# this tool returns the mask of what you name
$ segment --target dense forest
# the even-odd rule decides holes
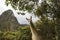
[[[18,24],[18,22],[17,22],[16,18],[14,16],[12,16],[12,14],[11,14],[11,9],[10,12],[8,11],[7,13],[6,12],[2,14],[0,17],[0,40],[32,40],[32,33],[30,28],[30,26],[33,26],[34,25],[34,27],[38,30],[39,30],[40,33],[39,35],[41,34],[42,36],[41,36],[43,38],[43,40],[60,40],[60,0],[41,0],[41,2],[39,2],[40,0],[6,0],[5,4],[6,3],[7,6],[10,4],[11,4],[12,8],[14,8],[15,10],[20,10],[21,11],[22,10],[22,11],[26,11],[35,15],[35,16],[38,17],[38,20],[35,22],[34,23],[33,22],[32,23],[30,22],[30,24],[32,24],[32,25],[29,25],[29,24],[28,25],[20,25],[20,24]],[[20,13],[21,15],[25,15],[26,13]],[[29,19],[26,20],[30,21]],[[11,19],[11,17],[14,17]],[[8,13],[10,13],[9,15]],[[5,16],[3,14],[5,14]],[[11,24],[13,24],[12,26]],[[11,29],[14,29],[14,30]],[[8,17],[8,16],[10,16]],[[3,19],[3,18],[5,18]],[[11,20],[9,21],[9,20]],[[18,25],[16,26],[16,25]],[[13,12],[12,12],[13,13]],[[6,15],[7,14],[7,15]],[[33,17],[32,17],[33,18]],[[8,21],[7,20],[8,20]],[[33,23],[33,24],[32,24]],[[5,24],[6,24],[6,25]],[[15,31],[14,31],[15,30]]]

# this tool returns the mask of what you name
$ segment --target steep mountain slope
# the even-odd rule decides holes
[[[5,31],[15,31],[18,26],[20,26],[20,25],[17,20],[15,16],[14,15],[12,10],[8,10],[4,12],[3,12],[1,16],[0,14],[0,30]]]

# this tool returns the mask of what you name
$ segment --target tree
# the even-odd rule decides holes
[[[21,10],[25,11],[26,10],[31,11],[36,8],[33,7],[38,4],[38,0],[6,0],[6,5],[11,4],[11,6],[15,9]]]
[[[60,1],[59,0],[55,1],[57,0],[52,0],[54,1],[50,0],[49,1],[47,0],[43,1],[45,0],[41,0],[41,4],[39,6],[38,3],[39,5],[39,0],[6,0],[6,5],[11,4],[12,7],[17,10],[29,11],[33,12],[32,11],[36,13],[37,16],[43,15],[42,16],[46,15],[50,16],[51,17],[51,16],[60,18],[60,13],[59,15],[60,10],[59,12],[60,8],[59,10],[60,6],[60,3],[59,5]],[[35,6],[36,6],[36,7],[35,8]],[[51,14],[52,15],[50,15],[50,14]],[[48,15],[48,14],[49,14],[49,15]]]
[[[55,35],[55,40],[59,40],[60,35],[59,37],[59,35],[60,31],[59,33],[60,27],[59,28],[60,24],[60,1],[58,0],[41,0],[40,6],[38,2],[40,0],[6,0],[6,4],[9,5],[7,4],[11,4],[12,7],[17,10],[17,9],[20,10],[31,12],[35,12],[33,13],[40,18],[43,24],[43,25],[47,25],[46,22],[49,22],[44,20],[46,19],[51,21],[52,23],[49,25],[53,24],[52,25],[51,27],[55,27],[53,28],[56,34]],[[49,28],[48,26],[47,30]],[[44,28],[47,26],[43,27]],[[45,21],[45,24],[44,23]]]
[[[19,27],[17,33],[17,40],[32,40],[31,35],[31,34],[30,30],[28,26],[21,26],[23,27]]]

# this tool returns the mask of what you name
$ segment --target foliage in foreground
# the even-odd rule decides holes
[[[0,31],[0,40],[31,40],[31,35],[29,27],[21,27],[17,30],[19,31],[13,32],[9,32],[11,31],[5,32]]]
[[[44,40],[59,40],[60,38],[60,20],[55,20],[56,24],[55,25],[53,20],[50,20],[45,17],[46,18],[42,18],[40,19],[36,22],[35,23],[36,28],[39,29],[40,29],[41,32]],[[31,32],[29,26],[21,26],[16,30],[18,31],[12,32],[4,32],[0,31],[0,40],[32,40],[31,36]]]
[[[49,19],[46,17],[42,18],[41,18],[35,23],[36,27],[36,28],[40,29],[41,33],[43,34],[44,40],[60,40],[60,19],[58,20],[53,20]]]

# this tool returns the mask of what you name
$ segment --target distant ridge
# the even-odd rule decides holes
[[[13,11],[9,9],[9,10],[3,12],[1,16],[0,14],[0,30],[3,31],[15,31],[18,26],[20,26],[20,25],[17,20],[13,13]]]

